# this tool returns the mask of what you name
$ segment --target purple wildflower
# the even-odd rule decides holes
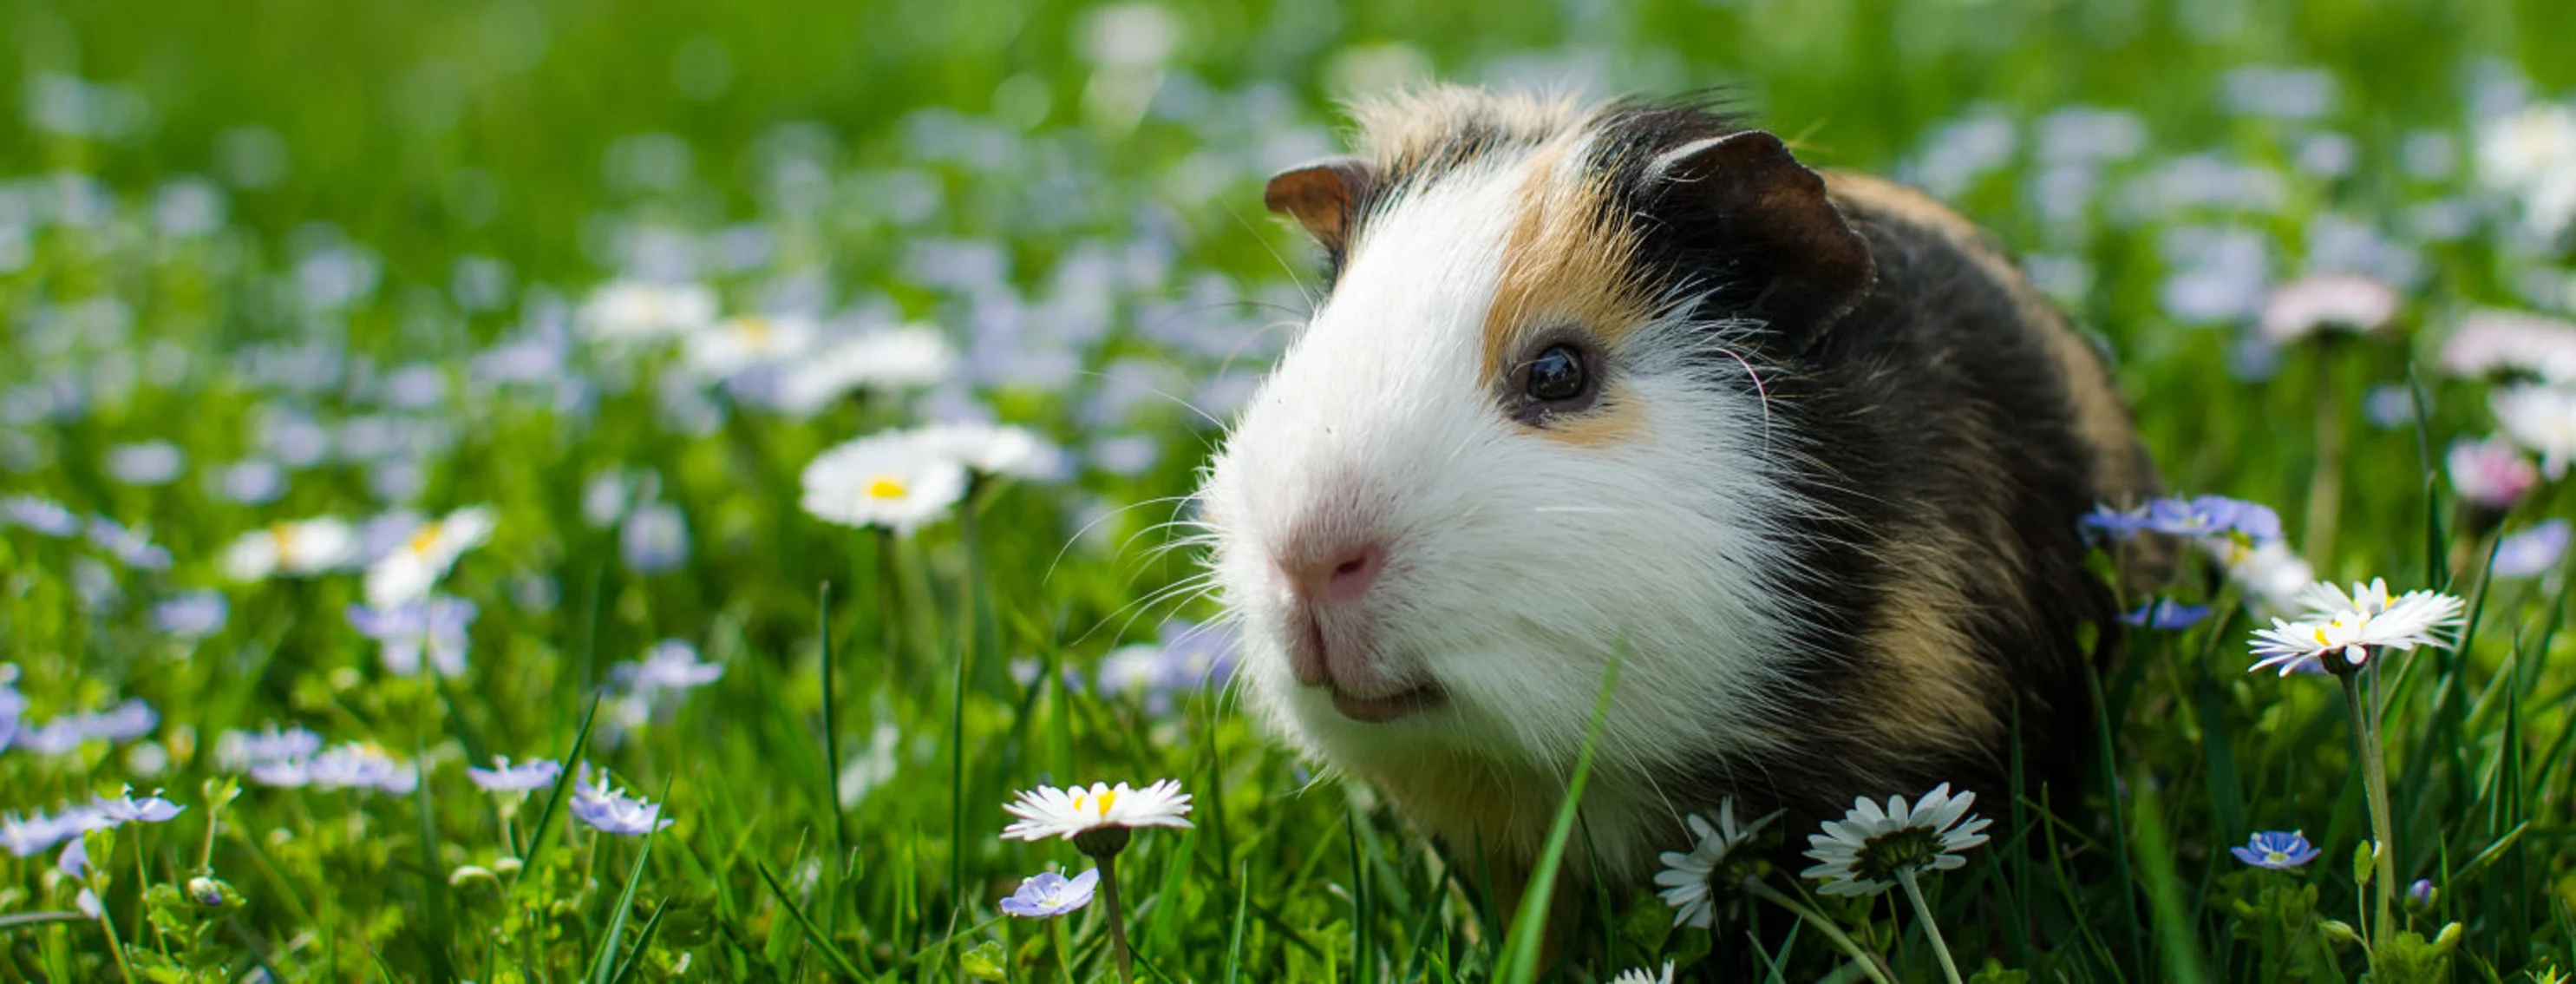
[[[661,806],[636,798],[610,784],[610,779],[603,773],[598,785],[590,785],[586,779],[578,783],[569,810],[575,818],[594,828],[607,833],[631,836],[644,834],[668,828],[674,822],[660,817]]]
[[[96,808],[109,819],[118,822],[141,822],[156,823],[165,822],[178,816],[186,808],[161,797],[158,790],[138,800],[131,795],[131,786],[126,786],[118,798],[98,797],[95,802]]]
[[[488,792],[524,792],[547,787],[553,784],[560,775],[561,766],[552,760],[533,760],[514,765],[505,757],[495,756],[495,767],[491,769],[469,766],[466,770],[474,783]]]
[[[205,590],[181,593],[154,606],[151,615],[155,627],[163,633],[185,641],[195,641],[220,631],[228,620],[229,604],[225,596],[218,591]]]
[[[2229,850],[2238,860],[2256,867],[2278,870],[2288,870],[2302,866],[2314,860],[2321,852],[2309,844],[2300,831],[2267,831],[2253,834],[2246,846],[2233,847]]]
[[[1032,918],[1053,917],[1082,908],[1092,900],[1098,879],[1098,869],[1093,869],[1069,879],[1057,872],[1045,872],[1025,879],[1013,894],[999,901],[999,908],[1009,915]]]
[[[381,644],[381,658],[388,671],[400,676],[416,676],[420,673],[424,651],[433,670],[443,677],[461,676],[466,670],[467,631],[479,611],[471,601],[435,595],[425,599],[382,607],[352,604],[346,614],[353,628]]]
[[[2189,605],[2169,598],[2158,598],[2120,617],[2121,621],[2130,626],[2161,630],[2180,630],[2194,625],[2210,614],[2210,607]]]

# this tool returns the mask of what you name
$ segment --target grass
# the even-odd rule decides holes
[[[1309,773],[1216,688],[1102,689],[1104,660],[1125,645],[1190,652],[1163,624],[1213,618],[1167,528],[1227,413],[1308,304],[1305,247],[1257,208],[1264,173],[1333,147],[1333,97],[1420,71],[1469,80],[1589,78],[1598,91],[1719,89],[1819,164],[1895,173],[1931,186],[1995,232],[2105,346],[2170,487],[2266,502],[2304,528],[2324,433],[2341,431],[2340,512],[2320,574],[2459,593],[2473,619],[2461,647],[2396,654],[2381,676],[2398,879],[2440,887],[2396,926],[2451,946],[2382,944],[2379,979],[2539,980],[2576,963],[2567,576],[2486,577],[2495,541],[2467,523],[2439,463],[2451,440],[2492,433],[2488,382],[2443,375],[2433,355],[2468,311],[2576,306],[2567,240],[2529,242],[2512,200],[2476,179],[2477,136],[2505,99],[2570,100],[2576,11],[2551,1],[2031,4],[1660,2],[1610,7],[1420,3],[1093,8],[980,0],[702,5],[0,2],[0,490],[142,530],[170,564],[0,521],[0,650],[29,729],[139,697],[156,719],[125,737],[0,750],[0,813],[54,812],[130,783],[188,807],[175,821],[122,828],[87,880],[138,977],[215,980],[1108,980],[1116,967],[1100,903],[1041,927],[995,908],[1030,873],[1088,864],[1063,843],[1002,841],[1003,803],[1034,784],[1180,778],[1196,797],[1195,830],[1143,833],[1117,864],[1140,979],[1333,981],[1586,980],[1671,959],[1709,979],[1858,980],[1862,967],[1784,908],[1754,899],[1711,932],[1675,927],[1657,899],[1588,890],[1556,910],[1548,968],[1531,930],[1508,931],[1472,844],[1439,853],[1358,786]],[[2354,980],[2374,961],[2326,922],[2365,923],[2376,891],[2349,862],[2371,831],[2345,707],[2329,682],[2248,674],[2241,589],[2173,588],[2217,613],[2189,630],[2132,633],[2126,662],[2102,668],[2104,763],[2077,803],[1981,797],[1995,840],[1923,887],[1951,952],[1979,980]],[[956,380],[778,413],[745,391],[671,385],[674,358],[576,346],[559,369],[504,384],[481,354],[542,331],[622,273],[684,274],[715,289],[725,313],[813,307],[870,326],[923,322],[969,354]],[[458,678],[397,676],[343,615],[363,594],[354,574],[238,583],[219,564],[237,536],[282,520],[482,505],[499,521],[439,589],[478,605]],[[971,401],[1067,450],[1061,475],[978,485],[964,509],[900,538],[821,523],[798,508],[803,464],[842,439],[929,419]],[[53,847],[0,860],[0,980],[116,980],[120,964]],[[2241,297],[2316,264],[2362,264],[2401,287],[2397,338],[2256,358]],[[220,806],[220,735],[276,721],[423,768],[411,794],[242,786]],[[573,774],[507,808],[461,773],[492,755],[593,762],[660,805],[669,829],[630,838],[573,819]],[[1815,899],[1787,869],[1767,875],[1907,981],[1940,977],[1928,935],[1900,902]],[[637,709],[620,671],[666,638],[687,642],[723,676]],[[235,462],[289,462],[305,421],[333,439],[264,503],[223,490]],[[2271,829],[2302,829],[2323,855],[2291,873],[2247,869],[2225,850]],[[646,502],[678,509],[684,560],[641,564],[629,545]],[[173,632],[155,612],[209,590],[224,600],[219,628]],[[2508,534],[2569,512],[2565,483],[2548,483],[2501,521]],[[152,441],[185,459],[174,481],[136,482],[132,447]],[[596,513],[604,479],[623,479],[628,519]]]

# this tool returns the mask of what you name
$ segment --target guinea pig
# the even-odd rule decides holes
[[[1740,817],[1782,810],[1799,823],[1837,816],[1859,796],[1917,795],[1946,780],[2004,804],[2019,747],[2028,781],[2079,775],[2093,729],[2084,624],[2109,625],[2117,601],[2087,568],[2078,519],[2092,504],[2145,498],[2157,482],[2104,363],[1973,224],[1914,191],[1864,175],[1810,171],[1777,138],[1696,103],[1621,101],[1597,105],[1444,86],[1355,105],[1357,153],[1278,173],[1263,197],[1322,246],[1328,272],[1313,316],[1230,428],[1199,490],[1213,583],[1242,640],[1245,699],[1312,758],[1366,785],[1461,856],[1524,872],[1540,852],[1581,751],[1609,665],[1620,662],[1566,875],[1633,885],[1690,840],[1683,819],[1733,797]]]

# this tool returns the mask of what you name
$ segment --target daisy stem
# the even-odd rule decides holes
[[[1097,858],[1109,921],[1109,933],[1123,984],[1134,984],[1132,965],[1124,930],[1123,912],[1119,895],[1119,883],[1115,867],[1115,852],[1107,852]]]
[[[1919,920],[1931,942],[1942,967],[1947,981],[1951,984],[1962,984],[1962,978],[1937,923],[1934,913],[1920,890],[1916,874],[1911,867],[1898,867],[1895,873],[1897,879],[1915,910]]]
[[[2329,569],[2339,517],[2346,452],[2345,410],[2336,377],[2334,354],[2338,349],[2331,338],[2319,338],[2313,348],[2315,355],[2315,402],[2316,454],[2307,505],[2304,538],[2310,563],[2321,573]]]
[[[1834,922],[1789,896],[1772,888],[1757,878],[1747,877],[1742,884],[1749,894],[1782,907],[1818,930],[1859,965],[1867,976],[1878,984],[1890,984],[1890,980],[1877,959],[1860,948]]]
[[[2371,930],[2374,950],[2385,941],[2390,931],[2395,888],[2392,816],[2388,798],[2384,754],[2380,739],[2379,717],[2371,699],[2364,694],[2360,668],[2353,668],[2338,674],[2352,719],[2357,758],[2361,761],[2374,838],[2377,890]]]

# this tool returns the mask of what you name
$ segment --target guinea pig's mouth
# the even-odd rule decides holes
[[[1447,698],[1445,691],[1435,683],[1427,683],[1388,696],[1366,697],[1352,694],[1335,685],[1327,684],[1335,709],[1345,717],[1365,723],[1387,723],[1430,710],[1444,703]]]

